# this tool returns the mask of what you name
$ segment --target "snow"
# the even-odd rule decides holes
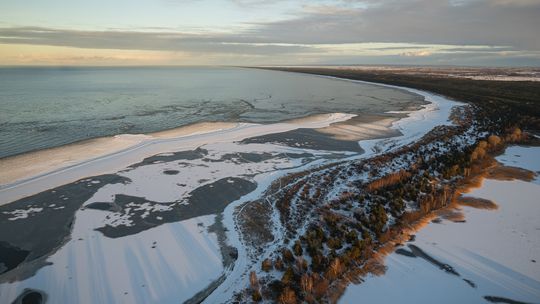
[[[40,269],[36,275],[22,282],[6,283],[0,285],[0,292],[2,299],[9,303],[14,299],[26,288],[34,288],[45,290],[50,303],[180,303],[188,299],[220,276],[223,270],[220,251],[215,234],[207,232],[206,227],[214,223],[214,215],[204,216],[147,230],[135,235],[114,239],[104,237],[92,228],[100,225],[104,212],[95,210],[86,209],[78,212],[71,240],[47,260],[53,264]]]
[[[540,155],[537,147],[513,146],[507,149],[503,155],[496,157],[497,161],[498,161],[507,166],[519,166],[524,163],[527,165],[528,170],[535,172],[540,172]]]
[[[8,220],[13,221],[20,219],[24,219],[29,217],[31,214],[43,211],[43,208],[38,208],[30,207],[32,208],[24,209],[20,209],[14,210],[10,212],[2,212],[5,214],[10,214],[14,216],[14,217],[9,218]]]
[[[463,207],[466,223],[455,223],[444,220],[440,225],[432,223],[417,233],[414,244],[433,257],[452,266],[462,277],[457,277],[442,271],[437,267],[419,258],[413,258],[393,253],[386,258],[385,263],[388,268],[385,275],[378,277],[369,276],[361,285],[350,285],[340,301],[342,303],[356,303],[358,299],[371,303],[431,303],[485,303],[484,296],[499,296],[519,301],[536,303],[540,301],[540,241],[539,229],[540,207],[537,199],[540,195],[540,185],[531,182],[486,180],[480,188],[473,191],[467,195],[494,200],[500,207],[496,210],[485,210]],[[538,157],[540,148],[511,147],[498,158],[509,164],[533,170],[538,167]],[[463,279],[471,280],[476,284],[476,288],[472,288]]]

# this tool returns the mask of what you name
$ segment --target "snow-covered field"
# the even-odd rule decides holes
[[[499,207],[495,210],[486,210],[462,207],[466,222],[458,223],[444,220],[440,223],[431,223],[418,232],[414,241],[409,243],[417,246],[434,258],[453,267],[460,276],[449,273],[421,258],[402,255],[394,252],[385,259],[387,270],[385,274],[379,277],[369,276],[364,283],[357,285],[350,285],[340,302],[345,303],[356,303],[360,300],[371,303],[486,303],[486,297],[499,297],[527,303],[536,303],[540,302],[540,212],[540,188],[538,177],[534,182],[485,180],[481,187],[472,191],[467,195],[493,200]],[[537,172],[540,168],[539,157],[540,147],[509,147],[497,160],[506,165],[519,167]]]

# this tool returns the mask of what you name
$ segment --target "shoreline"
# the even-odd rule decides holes
[[[355,116],[351,114],[339,113],[319,114],[313,119],[305,119],[301,122],[296,124],[287,122],[263,125],[259,124],[237,123],[232,127],[219,129],[201,133],[196,132],[176,137],[169,137],[183,130],[161,132],[155,137],[145,139],[135,144],[119,150],[92,158],[83,159],[65,166],[57,166],[25,178],[20,179],[0,186],[1,205],[8,203],[17,199],[86,177],[95,175],[120,171],[130,165],[138,162],[147,157],[173,151],[183,151],[193,149],[205,144],[230,142],[239,141],[245,138],[293,130],[300,128],[316,129],[326,127],[334,123],[346,121]],[[140,139],[137,135],[134,139]]]
[[[133,149],[156,141],[171,140],[237,130],[252,126],[258,126],[277,127],[273,133],[265,130],[258,134],[253,134],[252,137],[289,131],[303,128],[314,129],[337,140],[350,141],[356,141],[394,137],[401,134],[392,129],[393,124],[413,113],[422,109],[427,104],[421,104],[416,110],[390,111],[379,114],[360,115],[347,113],[334,113],[316,114],[268,124],[241,122],[199,122],[185,125],[170,129],[150,133],[132,134],[127,133],[83,140],[55,147],[25,152],[20,154],[0,158],[0,169],[3,173],[0,177],[0,191],[18,184],[53,173],[59,170],[67,169],[95,160]],[[399,87],[393,87],[378,83],[362,82],[367,84],[399,89]],[[335,119],[335,114],[342,115],[349,115],[348,119]],[[340,80],[351,81],[344,78],[326,77]],[[173,151],[163,150],[154,153],[164,153]],[[288,124],[291,128],[281,128]]]
[[[167,139],[208,133],[237,127],[241,123],[211,122],[205,122],[190,124],[172,129],[145,134],[121,134],[84,140],[60,146],[27,152],[3,158],[0,159],[0,167],[3,172],[8,172],[11,174],[3,174],[0,178],[0,189],[11,184],[43,174],[95,158],[103,157],[135,146],[149,140],[158,139]],[[32,163],[33,167],[21,168],[20,166],[28,163]],[[48,159],[43,163],[41,159]]]
[[[362,118],[353,114],[340,113],[318,114],[292,120],[270,124],[230,123],[224,122],[198,123],[148,134],[122,134],[111,137],[106,137],[28,153],[11,157],[0,159],[0,167],[4,173],[11,168],[18,168],[36,157],[44,157],[66,148],[85,149],[85,145],[91,145],[100,140],[120,140],[114,151],[109,150],[96,155],[67,160],[62,158],[31,171],[21,169],[25,175],[19,171],[13,176],[4,175],[0,177],[0,205],[83,178],[99,174],[116,172],[147,157],[173,151],[183,151],[196,148],[205,144],[232,141],[239,141],[247,138],[289,131],[304,128],[321,130],[321,133],[337,138],[344,137],[348,140],[356,140],[365,152],[346,159],[365,159],[389,150],[415,141],[434,127],[449,124],[451,108],[465,104],[431,92],[406,87],[325,75],[310,74],[314,76],[341,81],[367,84],[395,89],[422,96],[426,103],[415,110],[385,113],[399,115],[395,117],[379,115],[379,119],[358,124],[360,129],[386,130],[386,136],[361,137],[340,133],[344,129],[348,132],[358,126],[341,127],[357,117]],[[426,116],[430,114],[443,114],[430,121]],[[30,190],[23,186],[31,183],[36,187]],[[12,163],[6,165],[5,159]],[[62,176],[57,176],[63,173],[69,173]],[[96,147],[98,151],[104,147]],[[87,168],[97,164],[94,168]],[[68,150],[65,154],[71,155]],[[421,131],[416,130],[419,126]],[[287,71],[279,72],[292,73]]]

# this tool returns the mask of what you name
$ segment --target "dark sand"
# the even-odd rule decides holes
[[[200,216],[221,213],[228,204],[238,199],[242,196],[256,189],[256,184],[250,181],[233,177],[221,179],[213,183],[199,187],[192,191],[188,200],[188,204],[183,204],[178,202],[164,203],[160,203],[148,200],[145,198],[119,194],[116,195],[113,203],[103,202],[98,202],[99,210],[119,210],[118,212],[126,214],[126,210],[130,209],[129,218],[133,223],[131,226],[120,225],[116,226],[107,225],[96,229],[108,237],[115,238],[135,234],[148,229],[167,223],[176,222]],[[148,203],[152,205],[160,205],[171,206],[170,210],[152,212],[144,218],[145,210],[134,210],[125,206],[131,203],[138,205]]]
[[[336,139],[330,135],[322,133],[314,129],[302,129],[303,128],[285,132],[277,133],[244,139],[241,143],[273,143],[291,147],[318,150],[364,153],[363,149],[359,145],[357,141],[349,141]]]

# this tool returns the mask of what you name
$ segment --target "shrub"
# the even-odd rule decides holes
[[[492,135],[488,137],[488,141],[491,148],[494,148],[502,142],[501,138],[499,136],[495,135]]]
[[[297,302],[296,295],[294,291],[294,290],[289,287],[285,287],[285,288],[279,297],[279,303],[282,304],[296,304]]]
[[[255,302],[260,302],[262,300],[262,296],[260,292],[258,291],[260,290],[254,290],[252,293],[252,300]]]
[[[250,285],[252,290],[259,290],[259,282],[255,271],[251,271],[250,274]]]
[[[332,238],[328,240],[327,244],[330,249],[334,249],[337,250],[341,248],[342,248],[342,244],[340,239],[338,238]]]
[[[285,248],[284,248],[282,252],[283,261],[289,263],[293,262],[294,261],[294,257],[292,252],[289,249]]]
[[[271,260],[267,258],[268,259],[266,259],[262,262],[262,266],[261,267],[263,271],[267,272],[271,271],[273,267],[272,262]]]
[[[289,266],[282,277],[281,282],[285,285],[289,285],[293,283],[294,283],[294,272],[292,268],[290,267]]]
[[[313,289],[313,278],[308,274],[303,274],[300,281],[300,286],[302,291],[307,294],[311,293]]]
[[[294,254],[297,256],[301,256],[303,253],[302,244],[301,246],[300,240],[296,240],[294,245],[293,248]]]
[[[279,256],[276,260],[274,265],[276,269],[282,271],[284,269],[284,265],[282,260]]]
[[[350,245],[358,239],[358,235],[356,231],[352,230],[351,230],[347,232],[346,236],[346,240]]]

